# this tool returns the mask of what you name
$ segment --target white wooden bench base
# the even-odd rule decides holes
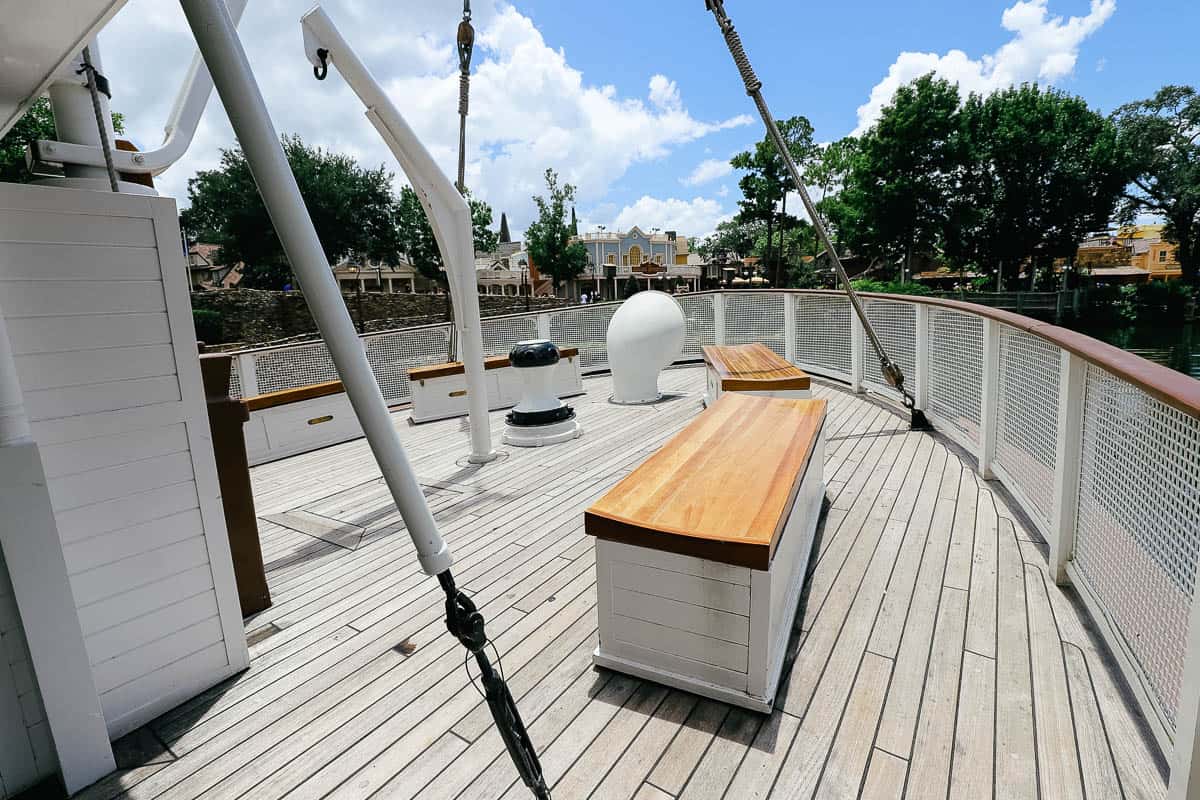
[[[594,664],[764,713],[772,709],[824,499],[824,434],[818,440],[768,570],[758,570],[598,538],[596,542],[599,630],[600,643],[593,656]]]

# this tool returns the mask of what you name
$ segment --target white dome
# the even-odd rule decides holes
[[[686,334],[686,319],[682,308],[672,296],[658,291],[644,291],[636,294],[621,305],[610,321],[607,332],[607,352],[614,386],[613,401],[622,404],[651,403],[660,397],[657,384],[658,374],[680,356]]]

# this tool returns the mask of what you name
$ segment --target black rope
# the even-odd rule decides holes
[[[448,569],[437,576],[446,596],[445,606],[447,628],[467,650],[467,658],[473,655],[479,668],[483,695],[507,750],[522,780],[537,800],[551,800],[551,795],[544,779],[540,762],[504,677],[499,653],[486,635],[483,617],[470,597],[456,587],[452,574]],[[498,673],[485,651],[490,644],[496,656],[496,664],[501,667]],[[473,686],[475,681],[468,668],[468,675]]]

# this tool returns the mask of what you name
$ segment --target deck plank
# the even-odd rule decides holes
[[[993,772],[997,798],[1103,797],[1115,787],[1127,797],[1161,800],[1165,795],[1164,765],[1076,599],[1045,581],[1045,554],[1005,501],[942,438],[908,431],[902,415],[816,379],[813,396],[827,400],[827,512],[785,692],[769,718],[591,666],[596,641],[594,551],[581,526],[583,510],[701,412],[702,368],[665,371],[660,386],[679,398],[647,408],[612,406],[608,377],[587,377],[584,396],[572,400],[588,430],[579,440],[552,448],[506,449],[508,459],[478,468],[457,465],[469,443],[461,419],[410,427],[403,411],[393,417],[456,561],[456,575],[482,605],[514,693],[558,796],[652,800],[681,797],[878,797],[989,796]],[[257,636],[251,669],[159,718],[152,726],[179,757],[114,773],[78,796],[84,800],[315,796],[496,800],[526,796],[487,712],[462,672],[462,649],[444,633],[440,591],[415,565],[412,548],[365,442],[355,441],[253,468],[256,507],[261,515],[305,511],[364,531],[353,551],[263,521],[262,536],[275,606],[245,623]],[[498,439],[503,412],[492,416]]]

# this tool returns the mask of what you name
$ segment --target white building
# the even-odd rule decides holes
[[[580,235],[574,240],[584,245],[588,253],[588,264],[584,273],[576,281],[569,281],[566,288],[568,296],[577,296],[582,290],[597,293],[603,300],[620,298],[623,285],[631,277],[645,284],[645,288],[669,289],[673,279],[677,284],[692,290],[699,290],[702,272],[698,264],[691,264],[688,240],[674,231],[665,231],[655,228],[648,233],[635,226],[625,233],[601,230]]]

